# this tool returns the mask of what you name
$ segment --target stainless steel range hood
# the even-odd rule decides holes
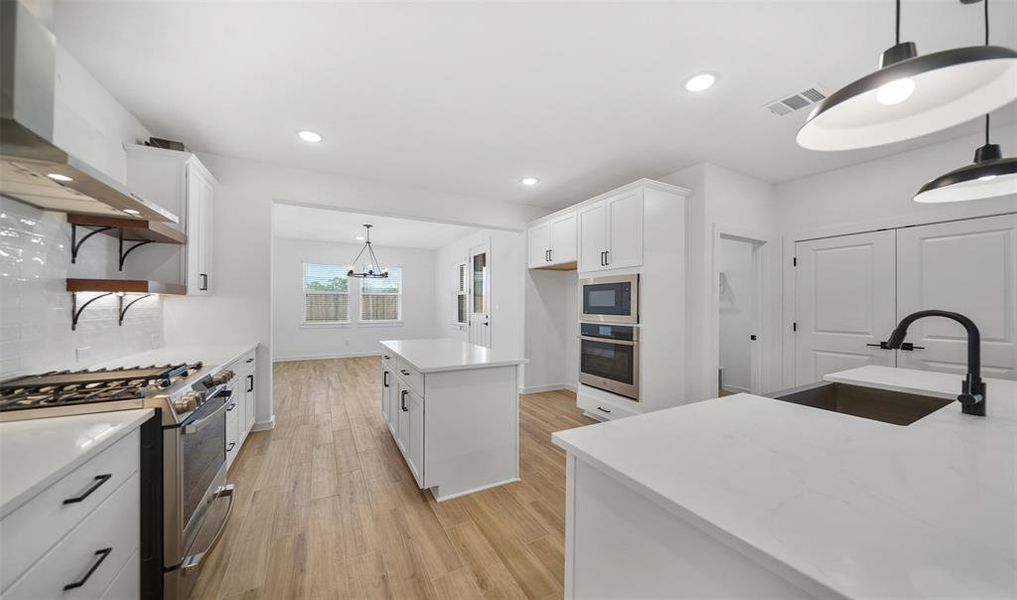
[[[170,212],[131,193],[125,185],[63,150],[54,143],[56,64],[56,41],[54,35],[19,0],[0,0],[0,193],[44,209],[70,213],[112,216],[176,223],[179,219]]]

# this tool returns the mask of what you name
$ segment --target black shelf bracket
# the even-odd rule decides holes
[[[76,259],[81,246],[86,240],[95,235],[113,229],[111,226],[104,226],[91,228],[88,233],[79,240],[78,237],[78,225],[72,223],[71,258],[71,262],[72,264],[76,263]]]
[[[139,301],[152,295],[153,294],[143,294],[127,303],[125,306],[124,301],[124,297],[122,294],[119,299],[119,312],[118,325],[122,326],[123,324],[124,318],[129,308]]]
[[[140,241],[124,250],[124,246],[123,229],[120,227],[118,236],[119,240],[119,271],[123,271],[126,258],[129,253],[142,246],[152,243],[150,240],[146,240]]]
[[[76,330],[76,327],[80,316],[84,309],[92,303],[102,298],[113,294],[115,292],[107,292],[91,298],[79,307],[77,305],[77,292],[72,292],[72,331]]]

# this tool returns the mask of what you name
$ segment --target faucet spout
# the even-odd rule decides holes
[[[898,349],[902,346],[909,327],[913,322],[926,317],[941,317],[951,319],[961,324],[967,332],[967,373],[962,386],[962,392],[957,399],[962,405],[962,413],[985,417],[986,401],[986,394],[985,385],[980,376],[980,333],[976,325],[970,318],[958,313],[940,310],[923,310],[911,314],[903,318],[891,334],[885,345],[890,349]]]

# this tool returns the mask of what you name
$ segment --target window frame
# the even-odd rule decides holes
[[[467,263],[461,263],[457,265],[456,280],[456,288],[453,295],[454,304],[453,309],[454,318],[452,324],[464,326],[468,324],[469,320],[471,296],[469,288],[469,279],[471,272]],[[459,320],[459,302],[464,302],[463,321]]]
[[[367,326],[394,326],[401,325],[403,321],[404,270],[401,266],[391,265],[387,267],[390,274],[394,270],[398,270],[399,274],[399,291],[396,293],[370,293],[365,295],[390,296],[397,296],[397,315],[396,319],[364,319],[365,296],[364,285],[365,279],[361,278],[353,278],[358,280],[357,296],[358,300],[357,314],[358,318],[357,323]]]
[[[301,293],[303,297],[303,302],[301,322],[301,327],[348,327],[353,324],[351,307],[352,291],[352,278],[347,276],[347,291],[331,290],[307,290],[307,269],[309,265],[331,267],[339,267],[342,273],[346,273],[350,269],[347,265],[327,263],[301,261]],[[346,320],[338,320],[322,321],[308,320],[307,309],[307,297],[308,293],[318,294],[343,295],[347,297],[346,303],[347,311]]]

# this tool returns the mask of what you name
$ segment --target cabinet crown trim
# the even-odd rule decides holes
[[[619,194],[638,189],[651,189],[686,197],[692,194],[691,189],[646,178],[642,178],[630,183],[603,193],[528,222],[527,228],[546,223],[590,205]]]

